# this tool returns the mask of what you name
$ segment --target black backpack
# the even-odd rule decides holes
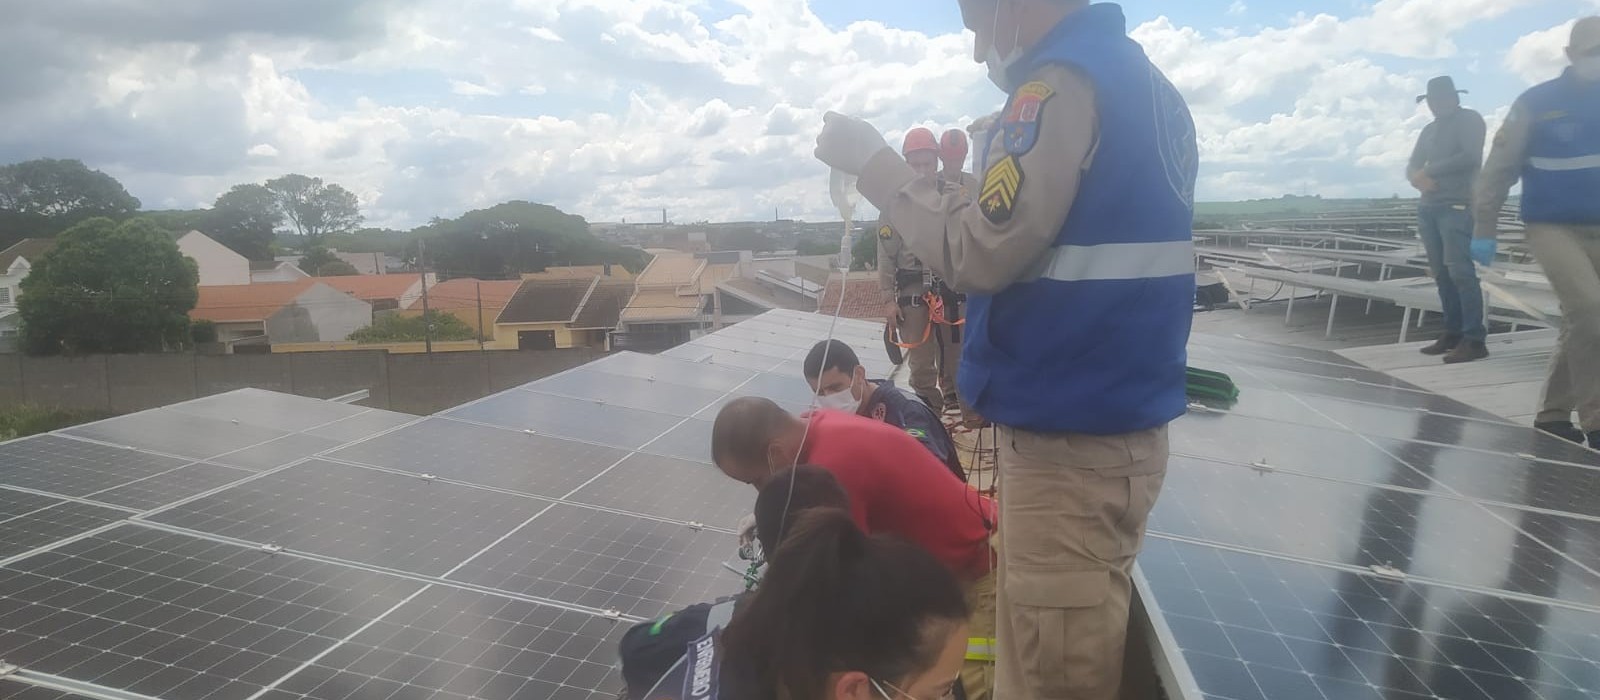
[[[678,690],[663,686],[658,693],[650,693],[662,679],[675,671],[695,643],[724,628],[732,618],[742,595],[720,599],[716,602],[697,604],[654,621],[639,623],[626,632],[619,645],[622,675],[627,687],[626,696],[633,700],[646,700],[657,697],[668,698],[676,697]]]

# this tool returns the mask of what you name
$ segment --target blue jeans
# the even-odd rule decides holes
[[[1419,208],[1419,232],[1438,291],[1443,309],[1444,325],[1446,334],[1472,341],[1485,341],[1487,333],[1484,318],[1483,293],[1470,253],[1474,224],[1472,215],[1463,205],[1425,204]]]

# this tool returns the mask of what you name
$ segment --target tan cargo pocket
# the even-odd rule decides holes
[[[1009,653],[1016,653],[1028,687],[1044,697],[1069,697],[1075,688],[1097,683],[1095,667],[1100,663],[1109,629],[1104,608],[1110,593],[1110,575],[1107,569],[1084,570],[1080,568],[1020,566],[1007,570],[1005,588],[1010,609],[999,613],[1010,615],[1016,643]]]

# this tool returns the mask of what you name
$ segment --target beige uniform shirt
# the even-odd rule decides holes
[[[1038,267],[1065,222],[1099,138],[1094,91],[1088,79],[1069,67],[1053,65],[1039,69],[1018,92],[1050,93],[1036,108],[1037,140],[1029,150],[1009,162],[998,130],[993,135],[988,159],[974,198],[942,193],[935,178],[920,179],[894,150],[886,148],[871,159],[858,181],[861,193],[884,213],[890,228],[904,235],[905,244],[917,258],[960,293],[996,294],[1016,283],[1034,279],[1042,272]],[[1007,204],[1005,212],[984,213],[991,200]],[[1013,115],[1002,113],[1002,124]]]
[[[1494,138],[1491,151],[1476,183],[1473,208],[1476,238],[1497,238],[1500,211],[1508,198],[1510,189],[1521,177],[1527,158],[1527,148],[1532,135],[1533,115],[1520,97],[1513,105],[1507,117]]]
[[[884,294],[885,301],[895,300],[899,297],[921,295],[926,289],[920,284],[897,288],[896,283],[897,272],[903,270],[923,271],[923,265],[907,246],[905,240],[886,215],[880,215],[876,232],[878,253],[877,262],[881,290]]]

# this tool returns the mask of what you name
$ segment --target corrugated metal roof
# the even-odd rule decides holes
[[[570,323],[577,317],[580,306],[592,287],[596,284],[597,278],[591,277],[584,279],[541,279],[523,280],[519,288],[496,320],[496,324],[542,323]]]

